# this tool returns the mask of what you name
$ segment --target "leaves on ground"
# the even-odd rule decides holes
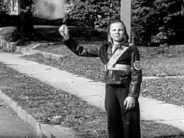
[[[182,107],[184,107],[184,78],[171,78],[169,79],[161,79],[145,80],[142,84],[142,96],[156,99],[160,101],[162,101],[168,103],[178,105]]]

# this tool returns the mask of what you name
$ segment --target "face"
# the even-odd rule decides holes
[[[110,30],[109,31],[111,39],[112,37],[113,43],[114,41],[117,42],[121,42],[123,40],[125,31],[124,26],[122,23],[118,22],[114,23],[113,22],[110,26]]]

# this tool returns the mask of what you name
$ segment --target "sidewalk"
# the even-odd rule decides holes
[[[14,111],[10,108],[9,107],[5,102],[0,99],[0,122],[1,126],[0,133],[0,138],[29,138],[35,138],[35,136],[33,130],[24,122],[20,119]]]
[[[39,64],[35,62],[25,60],[20,58],[21,55],[18,54],[0,53],[0,62],[1,62],[14,69],[31,77],[37,78],[37,79],[50,85],[56,88],[61,89],[78,96],[89,103],[104,110],[104,97],[105,93],[104,88],[104,83],[100,82],[95,82],[91,80],[85,78],[79,77],[70,73],[54,68],[50,66],[44,65]],[[140,96],[140,97],[141,117],[142,120],[151,120],[160,123],[164,123],[170,125],[172,125],[184,131],[184,108],[183,108],[179,106],[168,104],[158,101],[152,99],[146,98]]]

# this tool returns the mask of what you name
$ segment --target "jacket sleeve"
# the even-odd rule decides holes
[[[131,80],[130,85],[129,96],[134,97],[139,97],[141,87],[142,79],[142,71],[140,63],[140,57],[139,52],[137,48],[137,47],[132,46],[134,47],[133,50],[131,57]]]
[[[101,51],[97,48],[91,49],[93,48],[84,48],[84,47],[80,45],[75,41],[71,38],[69,38],[69,39],[62,42],[74,53],[79,56],[90,57],[99,57],[99,51]]]

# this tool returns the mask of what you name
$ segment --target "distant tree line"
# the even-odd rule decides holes
[[[167,31],[171,41],[171,43],[184,43],[182,36],[184,35],[184,25],[183,27],[184,21],[184,1],[182,0],[133,0],[132,9],[133,7],[132,20],[132,24],[133,30],[138,41],[150,41],[151,35],[154,35],[158,33],[158,28],[162,26],[163,28],[164,26],[166,31]]]
[[[141,42],[151,42],[151,35],[156,35],[158,32],[158,27],[164,26],[169,35],[172,39],[173,43],[182,43],[184,32],[184,0],[132,0],[132,27],[133,35],[135,36],[135,40]],[[94,27],[99,30],[105,30],[108,24],[109,18],[120,18],[120,0],[103,0],[99,1],[95,0],[69,0],[73,3],[73,10],[67,14],[67,19],[71,22],[80,26],[89,26]]]
[[[151,35],[156,35],[158,32],[158,28],[162,26],[165,27],[169,34],[172,39],[173,43],[184,43],[182,37],[184,34],[184,4],[183,0],[132,0],[132,32],[134,37],[136,41],[141,42],[151,42]],[[116,18],[120,18],[120,0],[66,0],[70,6],[70,10],[66,13],[67,24],[82,27],[91,27],[96,29],[102,31],[106,30],[108,25],[109,19]],[[31,10],[34,14],[34,8],[30,8],[27,12],[22,13],[22,21],[27,22],[23,18],[30,17],[26,19],[32,19]],[[34,6],[33,0],[20,0],[22,4],[21,8],[24,9],[30,5]],[[62,23],[61,19],[56,21],[58,25]],[[44,23],[44,20],[42,19],[40,24]],[[2,5],[0,1],[0,10],[3,4]],[[36,18],[36,20],[39,25],[39,20]],[[30,24],[32,22],[32,21],[28,23]]]

